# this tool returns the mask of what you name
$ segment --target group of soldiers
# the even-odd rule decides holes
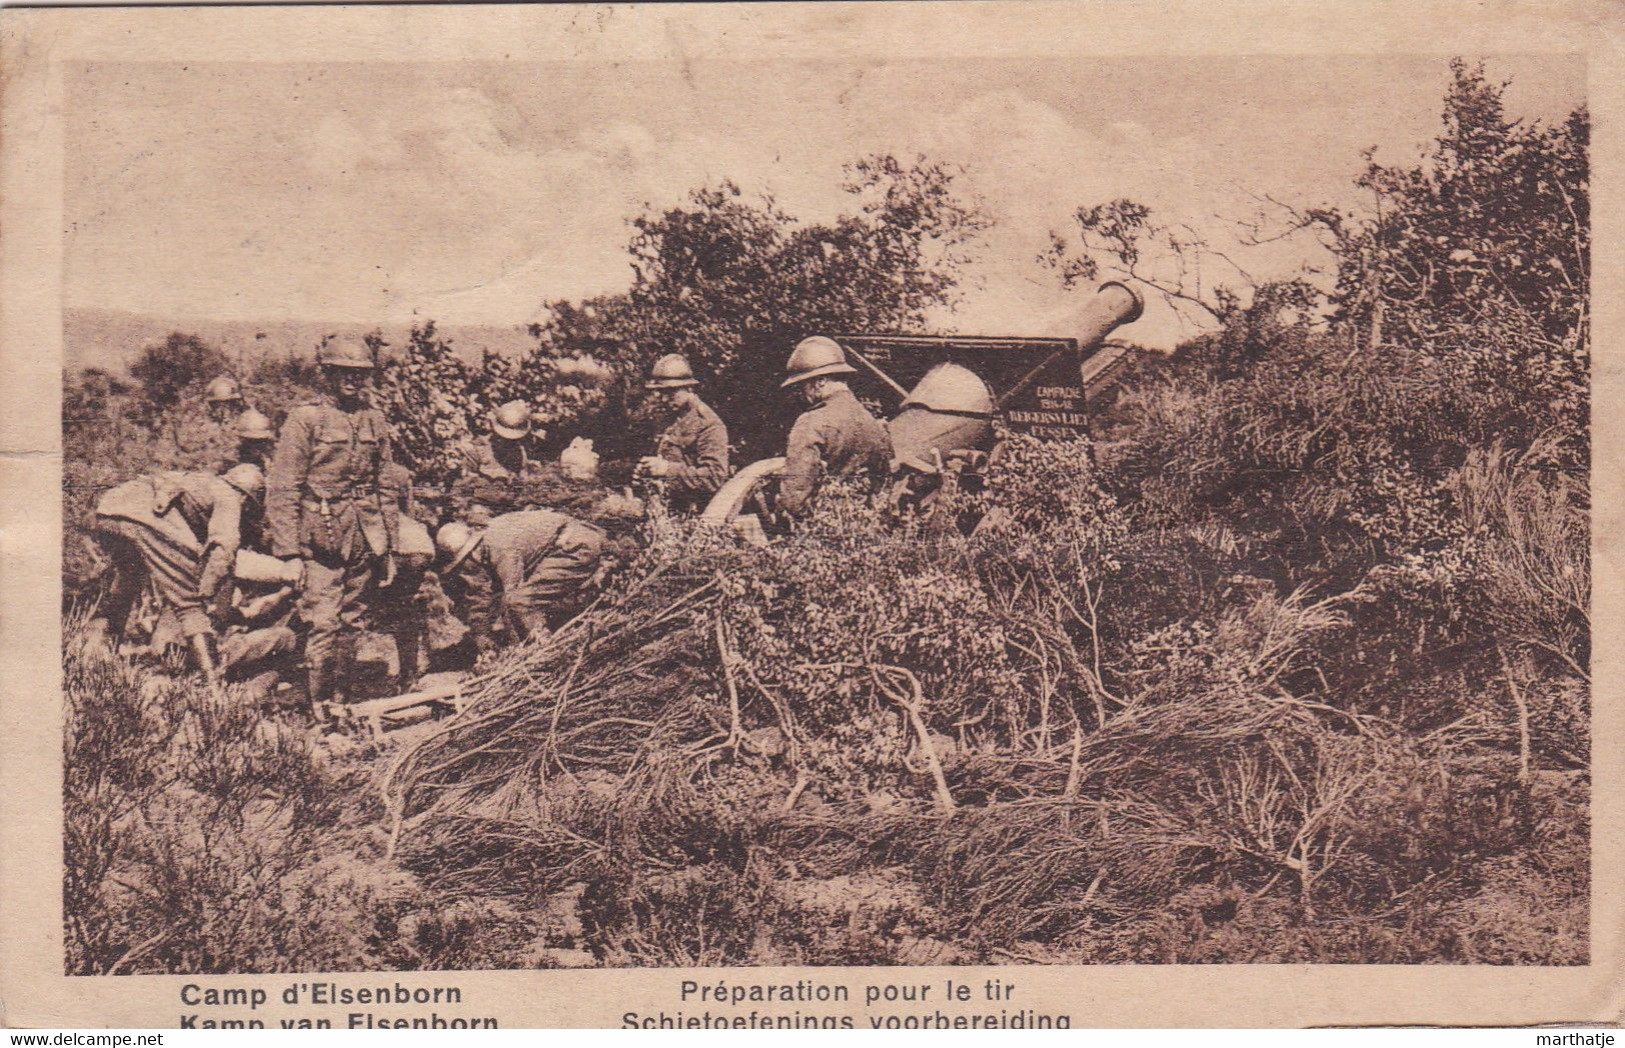
[[[277,433],[269,417],[244,402],[237,380],[223,375],[205,393],[212,419],[235,436],[235,455],[212,470],[152,472],[105,492],[97,503],[92,534],[112,568],[97,620],[116,651],[143,588],[151,593],[202,673],[212,682],[250,675],[277,660],[297,660],[301,643],[310,708],[351,699],[359,637],[369,626],[394,638],[399,691],[408,692],[425,666],[426,615],[418,592],[427,573],[434,569],[481,651],[555,628],[574,611],[616,562],[602,527],[551,509],[481,497],[431,530],[416,506],[412,473],[393,459],[391,426],[367,398],[374,358],[361,341],[334,340],[317,349],[322,394],[293,408]],[[835,340],[813,336],[794,346],[782,386],[803,398],[806,408],[790,431],[777,508],[789,519],[805,515],[823,477],[844,475],[885,476],[893,459],[888,429],[855,398],[844,377],[856,372]],[[685,357],[673,353],[656,361],[644,387],[669,420],[637,472],[658,482],[673,513],[698,512],[731,475],[727,425],[699,395],[699,383]],[[532,451],[538,435],[527,404],[515,400],[492,411],[488,434],[460,454],[464,477],[487,490],[522,481],[542,465]]]

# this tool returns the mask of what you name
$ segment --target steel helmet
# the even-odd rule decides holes
[[[478,546],[483,538],[483,531],[477,531],[461,521],[452,521],[440,527],[435,537],[435,542],[438,553],[448,560],[443,571],[450,572],[455,571]]]
[[[842,347],[832,339],[824,336],[814,336],[803,340],[796,345],[786,365],[788,376],[781,384],[782,389],[810,379],[827,375],[856,373],[856,369],[847,363]]]
[[[256,502],[262,502],[265,490],[265,478],[261,468],[251,463],[240,463],[227,470],[222,479],[229,485],[250,499]]]
[[[530,435],[532,426],[530,410],[528,404],[522,400],[515,400],[503,404],[492,412],[490,419],[491,428],[496,435],[509,440],[520,440]]]
[[[241,441],[255,440],[273,441],[277,438],[269,418],[255,408],[249,408],[240,414],[234,425],[235,436]]]
[[[683,355],[674,353],[661,357],[652,367],[650,377],[644,387],[649,390],[686,388],[698,385],[689,363]]]
[[[361,339],[349,337],[331,339],[317,349],[316,360],[319,365],[330,367],[338,367],[370,370],[375,367],[371,352]]]
[[[206,389],[206,401],[211,404],[220,403],[229,403],[242,400],[241,388],[237,380],[229,375],[221,375],[210,382]]]
[[[994,410],[994,400],[985,382],[969,369],[955,363],[941,363],[930,369],[902,402],[902,408],[916,407],[939,413],[968,415],[978,417],[990,417]]]

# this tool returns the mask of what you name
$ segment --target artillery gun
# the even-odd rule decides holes
[[[1114,384],[1131,359],[1127,346],[1107,346],[1106,339],[1118,328],[1139,318],[1144,308],[1141,297],[1123,283],[1103,283],[1070,323],[1074,336],[1049,338],[838,334],[833,336],[872,382],[855,381],[853,385],[900,400],[899,412],[888,424],[894,446],[893,479],[887,495],[897,506],[927,506],[949,487],[976,484],[1000,452],[994,437],[995,419],[1013,432],[1026,432],[1046,441],[1087,437],[1087,403]],[[747,465],[719,489],[704,511],[704,520],[732,527],[753,540],[763,537],[762,521],[773,517],[772,504],[785,459],[776,456]]]

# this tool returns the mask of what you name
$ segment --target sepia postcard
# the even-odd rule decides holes
[[[1618,483],[1625,21],[1612,3],[1006,2],[6,8],[0,19],[0,1021],[8,1027],[463,1029],[514,1027],[861,1029],[1617,1024],[1625,1007],[1625,784]]]

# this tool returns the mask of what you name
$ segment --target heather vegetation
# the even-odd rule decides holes
[[[1094,446],[1009,435],[983,490],[962,492],[932,521],[894,518],[856,491],[828,490],[807,524],[765,547],[662,515],[644,525],[642,552],[592,607],[562,630],[482,662],[463,715],[378,743],[319,734],[84,644],[73,617],[65,625],[68,970],[81,972],[601,965],[1290,962],[1584,964],[1589,956],[1590,533],[1588,123],[1583,110],[1556,126],[1515,121],[1482,71],[1458,62],[1433,151],[1408,165],[1367,164],[1357,183],[1371,205],[1346,211],[1272,203],[1251,235],[1319,238],[1334,278],[1198,293],[1147,269],[1156,251],[1199,250],[1135,201],[1086,204],[1046,256],[1070,281],[1122,277],[1208,315],[1214,329],[1167,355],[1145,354],[1095,422]],[[408,462],[431,480],[443,448],[509,395],[544,405],[557,436],[596,432],[612,452],[638,440],[632,383],[659,352],[685,349],[737,418],[746,448],[771,451],[776,423],[752,403],[790,340],[820,327],[917,329],[927,307],[952,300],[957,262],[986,218],[955,197],[949,170],[879,158],[854,167],[855,216],[807,227],[725,185],[634,223],[635,284],[625,295],[555,307],[530,359],[463,365],[427,325],[404,347],[385,347],[379,393]],[[76,378],[64,410],[69,511],[110,481],[175,451],[216,361],[177,338],[162,383],[90,373]],[[275,406],[305,379],[286,364],[251,378],[255,397]],[[67,572],[91,578],[69,539]]]

